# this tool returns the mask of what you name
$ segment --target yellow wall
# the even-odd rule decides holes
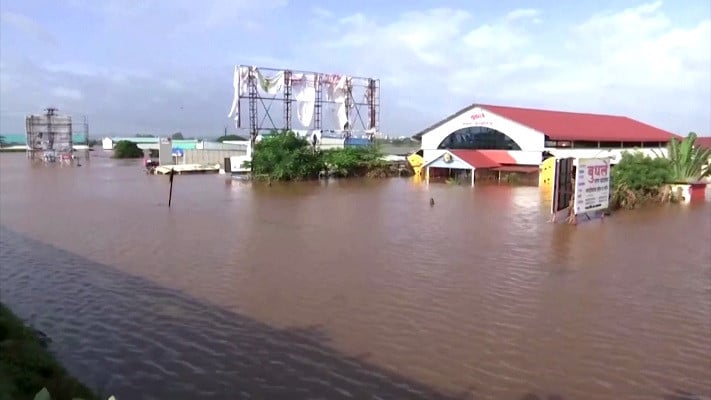
[[[413,169],[416,176],[420,175],[422,170],[422,166],[424,163],[424,158],[415,153],[408,155],[407,159],[410,165]]]
[[[539,187],[552,187],[554,182],[555,177],[555,173],[556,157],[550,157],[544,161],[541,165],[541,170],[539,176]]]

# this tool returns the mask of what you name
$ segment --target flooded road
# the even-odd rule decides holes
[[[226,181],[224,176],[176,176],[171,210],[167,208],[168,178],[143,174],[139,161],[117,161],[96,157],[80,168],[30,167],[22,154],[1,154],[0,163],[0,300],[53,339],[52,348],[71,372],[91,386],[124,399],[183,398],[354,399],[658,399],[711,398],[711,204],[670,206],[616,214],[603,222],[572,226],[547,224],[547,207],[538,188],[425,186],[406,179],[259,186]]]

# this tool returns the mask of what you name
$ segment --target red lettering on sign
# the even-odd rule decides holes
[[[608,165],[598,165],[594,166],[588,166],[587,170],[588,174],[588,182],[593,183],[597,177],[606,177],[608,174]]]

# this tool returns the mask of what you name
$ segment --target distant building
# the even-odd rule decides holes
[[[127,141],[136,143],[138,147],[144,150],[158,150],[159,146],[159,137],[106,137],[102,139],[102,148],[105,150],[112,150],[118,141]],[[199,142],[197,139],[176,139],[172,141],[173,147],[177,149],[187,150],[196,149]]]
[[[698,136],[696,140],[696,144],[697,146],[702,148],[711,149],[711,136]]]
[[[114,147],[114,143],[113,139],[109,137],[106,137],[102,139],[102,149],[107,150],[112,150]]]

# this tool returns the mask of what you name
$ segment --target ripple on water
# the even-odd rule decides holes
[[[402,180],[364,184],[354,182],[271,190],[243,186],[229,188],[211,177],[180,177],[175,206],[170,212],[154,204],[165,195],[165,182],[153,177],[134,177],[131,168],[83,170],[81,183],[40,170],[29,186],[28,172],[8,165],[2,156],[0,172],[15,189],[0,196],[0,266],[2,300],[53,338],[52,347],[74,374],[123,398],[224,398],[226,392],[244,398],[445,398],[433,388],[460,393],[468,390],[477,399],[520,399],[525,393],[560,394],[564,399],[659,398],[679,390],[708,395],[711,391],[711,283],[710,250],[692,236],[676,247],[677,232],[711,225],[709,209],[664,208],[654,212],[626,213],[578,229],[544,223],[537,189],[478,187],[474,190],[433,185],[426,192]],[[32,202],[59,183],[72,190],[56,200],[62,214]],[[116,173],[127,190],[106,186],[105,173]],[[429,196],[437,199],[436,208],[428,207]]]

